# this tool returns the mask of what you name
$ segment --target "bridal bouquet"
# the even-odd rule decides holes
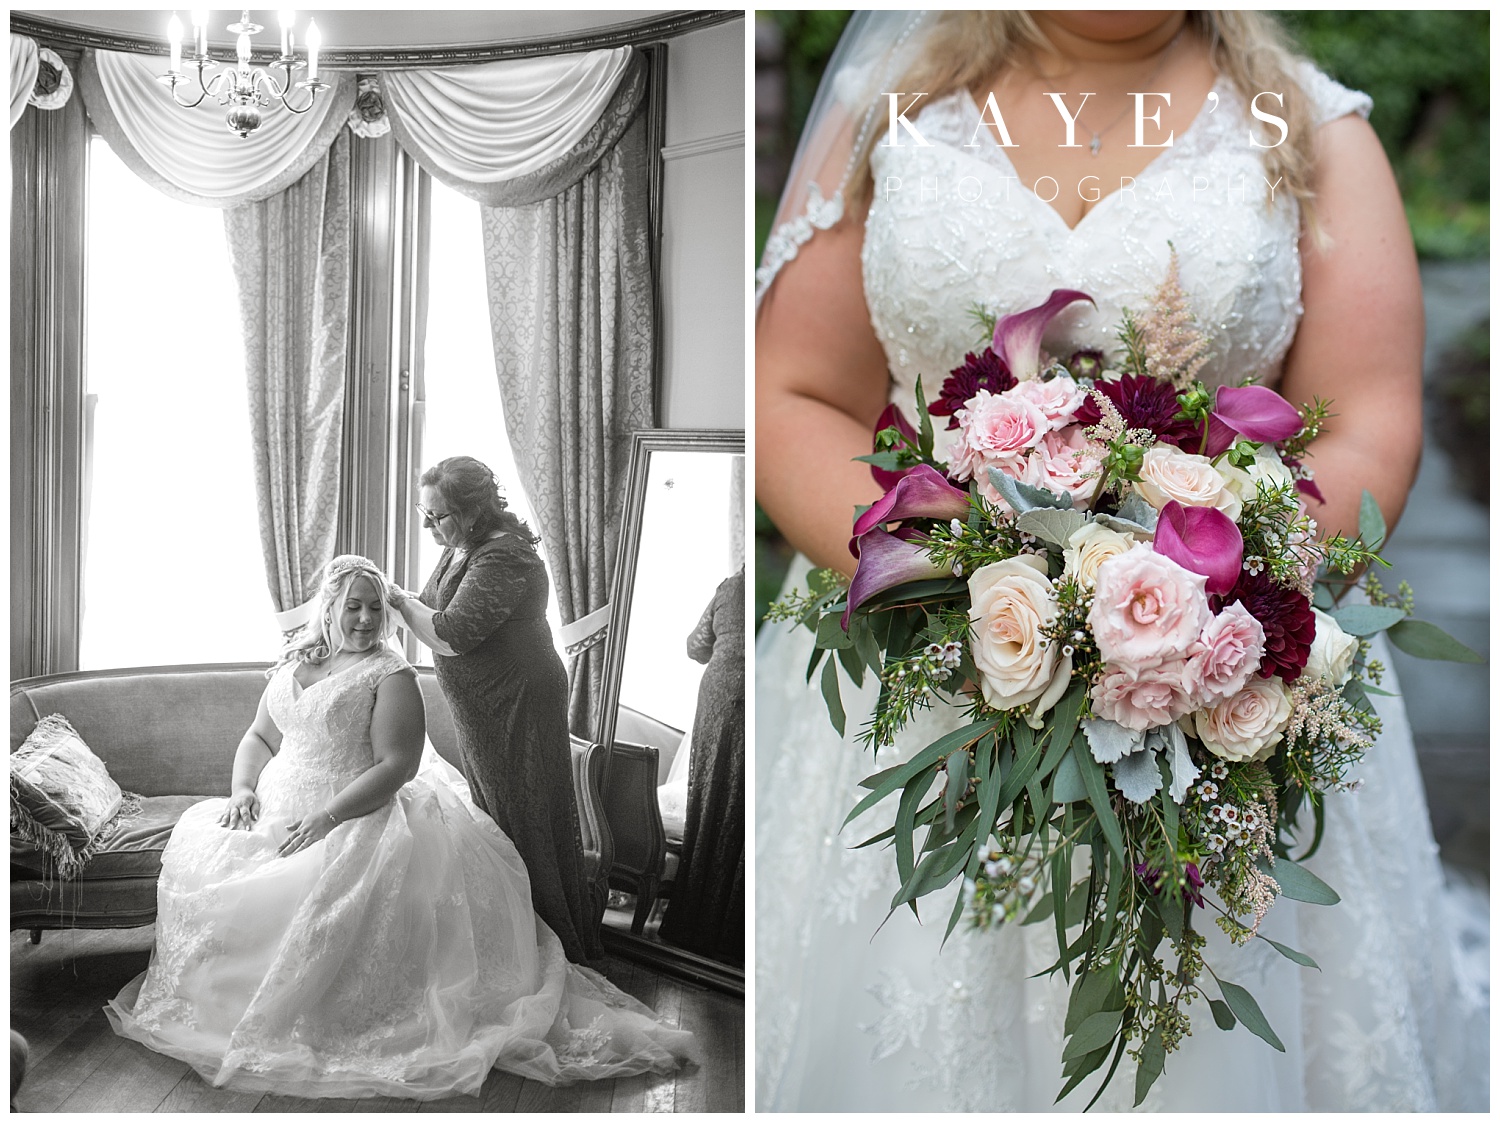
[[[1284,1048],[1250,993],[1204,961],[1200,917],[1209,914],[1236,944],[1261,938],[1294,963],[1316,968],[1309,956],[1262,936],[1258,927],[1278,895],[1331,906],[1338,894],[1292,858],[1293,830],[1305,809],[1314,817],[1310,854],[1322,833],[1323,793],[1339,788],[1380,729],[1368,695],[1383,693],[1368,639],[1382,630],[1402,650],[1430,658],[1479,658],[1432,626],[1412,619],[1410,589],[1387,592],[1370,570],[1386,533],[1378,505],[1365,493],[1357,538],[1318,538],[1303,497],[1320,497],[1300,457],[1330,416],[1325,401],[1297,409],[1266,386],[1207,388],[1196,378],[1208,356],[1177,282],[1175,266],[1148,310],[1123,318],[1117,358],[1084,351],[1060,362],[1040,354],[1048,321],[1086,293],[1058,290],[1041,306],[985,325],[993,342],[950,374],[930,405],[917,384],[918,424],[888,408],[866,459],[887,493],[854,522],[852,583],[826,570],[772,610],[817,632],[813,662],[835,727],[845,729],[838,668],[857,685],[873,673],[881,686],[862,738],[873,750],[892,745],[915,713],[946,697],[958,710],[959,727],[868,779],[847,823],[899,792],[893,823],[862,845],[891,843],[900,882],[892,910],[958,883],[947,932],[965,917],[974,925],[1051,923],[1057,934],[1057,970],[1071,983],[1060,1099],[1109,1060],[1108,1084],[1126,1051],[1136,1060],[1139,1103],[1190,1026],[1186,1006],[1202,997],[1222,1030],[1239,1023],[1277,1049]],[[935,458],[934,416],[954,432],[949,462]],[[1340,605],[1334,594],[1358,582],[1365,596]]]

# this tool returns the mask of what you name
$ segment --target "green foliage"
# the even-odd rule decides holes
[[[1319,66],[1341,83],[1369,94],[1375,104],[1370,120],[1395,169],[1419,251],[1424,257],[1451,258],[1484,256],[1489,250],[1489,12],[1485,10],[1317,11],[1281,11],[1279,18],[1301,47]]]

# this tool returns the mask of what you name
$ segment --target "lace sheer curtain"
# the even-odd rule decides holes
[[[338,524],[345,374],[349,333],[351,250],[351,209],[348,131],[342,129],[330,149],[292,186],[264,200],[225,209],[224,221],[237,283],[243,329],[262,544],[268,584],[285,629],[301,622],[288,614],[314,597],[323,564],[335,555]]]
[[[651,426],[654,340],[647,204],[648,167],[642,106],[646,87],[645,59],[623,50],[564,59],[538,59],[526,71],[512,63],[515,81],[490,93],[513,101],[514,110],[493,106],[486,116],[465,112],[451,71],[422,75],[394,73],[385,76],[394,134],[430,174],[480,202],[492,332],[507,431],[553,574],[564,626],[606,606],[610,595],[629,458],[630,432]],[[592,733],[594,700],[602,687],[604,648],[598,644],[575,655],[571,669],[570,726],[582,736]],[[495,148],[500,155],[488,163],[455,154],[481,151],[480,139],[512,118],[527,122],[525,137]],[[463,127],[464,145],[448,138]],[[489,83],[493,75],[477,74],[472,81]]]

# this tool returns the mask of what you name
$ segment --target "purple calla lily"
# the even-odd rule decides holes
[[[873,432],[877,434],[885,429],[894,427],[902,434],[907,445],[914,450],[918,447],[919,437],[916,429],[895,404],[889,404],[878,418]],[[872,464],[871,473],[876,482],[888,492],[911,470],[895,471],[880,468]],[[880,451],[877,447],[871,451]]]
[[[969,511],[969,495],[952,486],[943,475],[928,465],[922,463],[901,476],[885,496],[870,507],[856,520],[853,531],[856,542],[864,534],[891,521],[912,518],[930,518],[947,520],[966,517]]]
[[[1214,408],[1210,415],[1208,442],[1203,452],[1210,457],[1217,456],[1235,442],[1236,436],[1259,443],[1272,443],[1289,438],[1302,430],[1303,422],[1300,412],[1275,391],[1265,386],[1252,385],[1241,387],[1222,386],[1218,389]]]
[[[1022,381],[1035,377],[1038,372],[1041,340],[1048,325],[1064,307],[1081,300],[1095,303],[1088,294],[1075,290],[1054,290],[1043,304],[1034,308],[1002,317],[995,324],[992,348],[1014,377]]]
[[[859,537],[859,562],[848,591],[847,606],[842,618],[842,626],[847,631],[850,616],[855,609],[875,594],[908,582],[952,575],[950,571],[932,562],[924,546],[888,533],[877,527]]]
[[[1238,579],[1243,559],[1243,539],[1238,527],[1227,515],[1215,508],[1185,506],[1170,500],[1161,510],[1154,537],[1154,550],[1190,571],[1206,577],[1206,592],[1222,596],[1233,589]]]

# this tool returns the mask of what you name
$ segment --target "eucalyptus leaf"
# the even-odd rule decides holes
[[[1053,776],[1051,795],[1052,801],[1059,804],[1072,803],[1087,798],[1087,792],[1077,759],[1079,751],[1076,741],[1074,745],[1060,761]]]
[[[1018,530],[1062,547],[1067,546],[1070,536],[1085,524],[1087,520],[1083,513],[1070,508],[1066,510],[1038,507],[1026,512],[1018,518],[1015,524]]]
[[[1095,811],[1101,828],[1112,850],[1123,856],[1125,852],[1124,839],[1108,793],[1102,766],[1089,755],[1074,752],[1070,757],[1076,761],[1082,776],[1089,800]]]
[[[822,692],[831,722],[841,738],[845,735],[846,718],[840,696],[836,661],[830,659],[825,665],[821,680]]]
[[[1257,860],[1257,867],[1277,882],[1283,895],[1291,899],[1319,905],[1334,905],[1340,901],[1339,895],[1329,886],[1305,868],[1288,858],[1277,858],[1273,864],[1264,858]]]
[[[1088,1054],[1111,1043],[1119,1030],[1123,1012],[1119,1010],[1106,1010],[1089,1016],[1077,1028],[1064,1046],[1062,1057],[1065,1061]]]
[[[1428,622],[1408,618],[1390,627],[1386,633],[1391,643],[1404,652],[1417,658],[1467,663],[1485,663],[1485,657],[1469,648],[1441,629]]]
[[[1232,1030],[1238,1022],[1230,1008],[1226,1003],[1218,999],[1210,999],[1209,1003],[1211,1011],[1218,1028],[1225,1031]]]
[[[1141,1055],[1136,1077],[1134,1105],[1138,1106],[1142,1103],[1150,1088],[1161,1074],[1165,1063],[1165,1049],[1160,1030],[1152,1030],[1146,1037],[1142,1046]]]
[[[1249,1030],[1279,1051],[1286,1052],[1285,1048],[1268,1023],[1252,995],[1245,989],[1235,984],[1222,980],[1217,980],[1225,1002],[1238,1020]]]
[[[1257,934],[1258,937],[1268,943],[1286,958],[1302,966],[1320,970],[1318,963],[1307,955],[1262,935]]]
[[[1366,549],[1377,552],[1384,543],[1387,528],[1381,509],[1369,490],[1363,490],[1359,515],[1359,539]]]
[[[924,771],[929,770],[955,748],[973,743],[993,731],[997,723],[996,719],[988,719],[961,728],[943,736],[917,753],[912,759],[901,765],[878,774],[879,782],[849,813],[844,821],[846,825]]]
[[[1315,585],[1313,593],[1313,606],[1329,613],[1337,606],[1331,591],[1326,585],[1320,583]]]
[[[817,645],[822,648],[834,650],[852,647],[854,641],[843,627],[839,616],[829,614],[820,620],[817,627]]]
[[[1021,922],[1022,927],[1039,923],[1052,917],[1054,902],[1053,892],[1048,889],[1037,901]]]
[[[866,616],[857,617],[858,624],[853,633],[854,643],[862,661],[866,665],[878,676],[883,666],[883,657],[881,645],[877,639],[870,617]],[[879,618],[889,620],[888,614],[881,614]]]
[[[853,646],[847,646],[837,649],[838,660],[843,666],[853,685],[857,689],[863,685],[864,665],[859,655]]]
[[[969,778],[968,755],[966,749],[957,749],[946,758],[947,781],[944,794],[945,823],[948,830],[952,830],[958,802],[966,792]]]
[[[1382,607],[1371,605],[1352,604],[1332,611],[1330,615],[1342,630],[1352,636],[1368,636],[1387,629],[1405,618],[1406,612],[1398,607]]]

